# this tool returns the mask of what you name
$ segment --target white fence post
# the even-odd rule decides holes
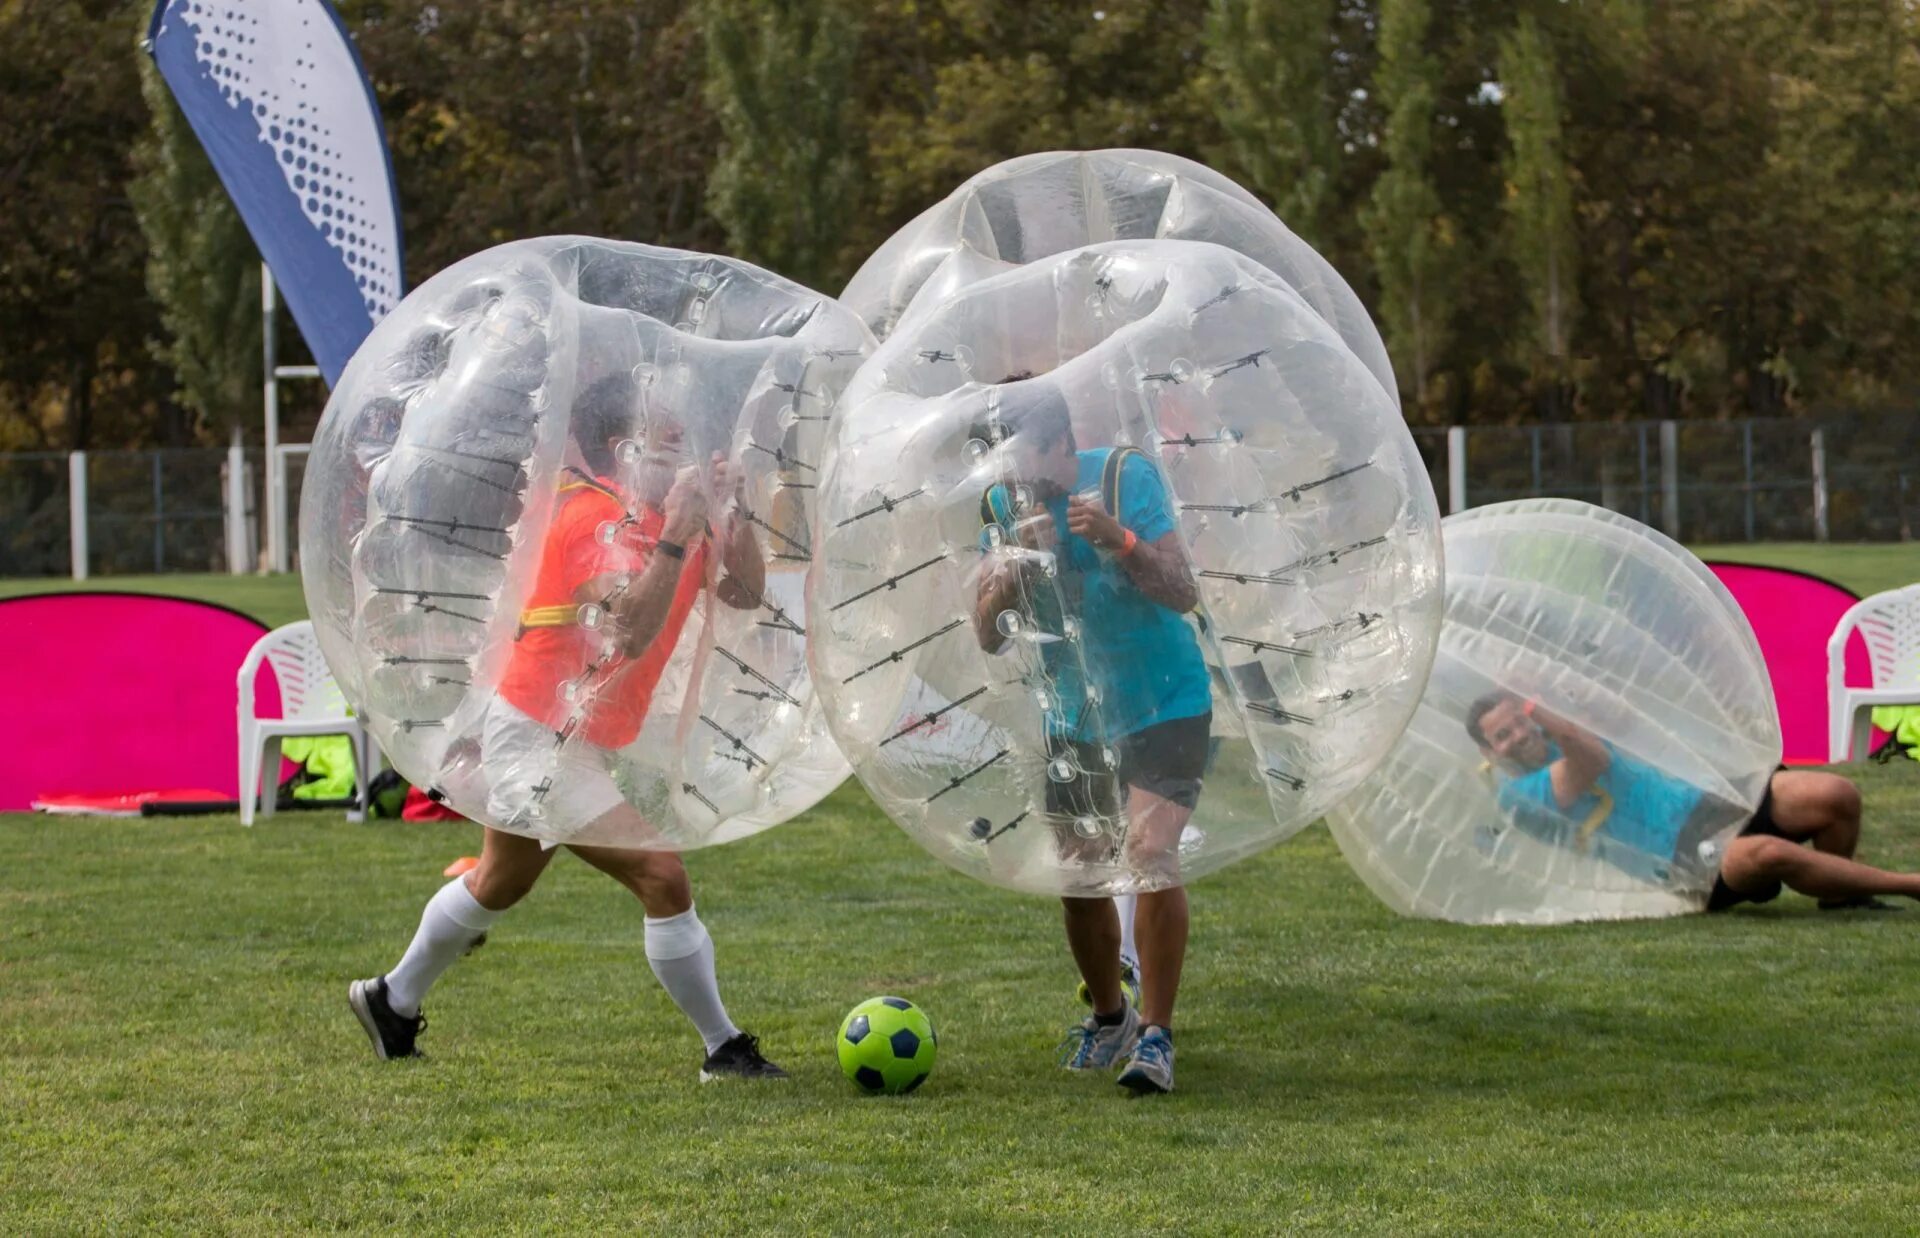
[[[227,450],[226,475],[224,493],[226,554],[229,574],[240,575],[250,571],[253,565],[247,552],[246,519],[245,459],[243,448],[236,442]]]
[[[1823,428],[1815,428],[1811,434],[1811,453],[1813,492],[1813,509],[1815,540],[1823,543],[1829,541],[1829,500],[1827,470]]]
[[[1448,505],[1449,515],[1467,510],[1467,486],[1466,481],[1467,449],[1466,426],[1450,426],[1447,432],[1447,449],[1449,490]]]
[[[69,474],[70,492],[69,499],[71,573],[74,580],[88,580],[88,562],[89,556],[87,511],[88,507],[86,452],[82,450],[69,453]]]
[[[1677,541],[1680,537],[1677,424],[1675,420],[1667,419],[1660,422],[1659,435],[1661,461],[1662,505],[1662,531]]]

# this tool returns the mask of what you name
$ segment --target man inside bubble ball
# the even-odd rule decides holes
[[[1465,728],[1499,775],[1498,806],[1516,825],[1550,841],[1569,843],[1637,876],[1659,881],[1668,871],[1698,865],[1706,813],[1696,813],[1704,798],[1697,788],[1627,754],[1557,714],[1510,691],[1497,690],[1472,702]],[[1769,903],[1786,887],[1818,900],[1822,909],[1894,909],[1874,896],[1888,893],[1920,899],[1920,875],[1884,871],[1853,860],[1861,826],[1861,799],[1856,786],[1839,774],[1781,769],[1773,774],[1759,807],[1722,854],[1706,910],[1714,913],[1745,903]]]
[[[1128,999],[1121,917],[1110,897],[1063,897],[1066,935],[1093,1011],[1063,1041],[1061,1063],[1073,1070],[1103,1070],[1125,1060],[1117,1082],[1137,1093],[1170,1091],[1173,1085],[1173,1009],[1188,939],[1188,902],[1178,879],[1178,840],[1199,799],[1210,739],[1211,682],[1194,630],[1185,617],[1199,597],[1163,483],[1149,458],[1129,448],[1078,450],[1065,400],[1052,383],[1014,374],[997,391],[1001,403],[972,430],[975,439],[998,446],[1004,479],[982,495],[983,546],[988,549],[973,616],[977,641],[990,653],[1008,653],[1010,631],[1031,624],[1040,656],[1029,672],[1041,689],[1047,750],[1045,809],[1063,862],[1120,865],[1159,888],[1138,895],[1132,918],[1140,950],[1138,1005]]]
[[[571,424],[585,467],[568,469],[505,672],[483,724],[482,762],[490,777],[489,808],[502,819],[545,819],[583,824],[583,833],[642,838],[653,832],[621,794],[611,775],[610,753],[631,743],[641,730],[655,688],[703,587],[715,545],[722,568],[716,596],[737,609],[755,606],[764,587],[764,563],[750,523],[736,519],[718,536],[711,533],[700,470],[685,460],[681,429],[666,418],[651,418],[642,443],[630,441],[636,422],[633,384],[622,374],[591,385],[574,404]],[[381,1059],[416,1056],[423,998],[434,981],[483,937],[497,917],[528,894],[552,857],[552,843],[487,827],[478,867],[447,884],[429,901],[413,941],[391,972],[351,984],[350,1003]],[[713,940],[695,912],[687,872],[675,851],[569,844],[571,851],[630,890],[645,907],[643,947],[652,971],[704,1041],[701,1079],[786,1077],[729,1018],[718,991]],[[717,451],[709,464],[713,493],[727,497],[737,481]],[[563,746],[554,769],[555,735],[578,726],[582,734]],[[586,605],[605,613],[591,631],[577,618]],[[563,686],[585,682],[589,690],[566,695]]]

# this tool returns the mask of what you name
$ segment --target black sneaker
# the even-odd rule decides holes
[[[352,981],[349,991],[350,1006],[371,1040],[377,1056],[383,1060],[421,1056],[415,1045],[417,1036],[427,1028],[424,1012],[410,1018],[399,1015],[389,1005],[385,977],[372,979]]]
[[[759,1050],[757,1038],[742,1031],[725,1042],[705,1059],[700,1072],[700,1082],[705,1083],[718,1078],[731,1077],[754,1079],[782,1079],[790,1077],[784,1070],[766,1059]]]

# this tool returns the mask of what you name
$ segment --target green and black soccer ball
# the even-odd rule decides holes
[[[937,1043],[932,1023],[924,1011],[902,997],[884,996],[863,1001],[845,1017],[836,1039],[838,1059],[845,1075],[867,1094],[904,1094],[923,1084],[936,1061]]]

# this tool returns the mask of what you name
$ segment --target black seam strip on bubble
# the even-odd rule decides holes
[[[488,532],[506,536],[510,531],[505,528],[472,524],[462,521],[419,517],[401,514],[394,514],[386,517],[387,520],[430,528],[435,527],[444,527],[449,534],[464,531]]]
[[[734,585],[749,595],[758,607],[766,609],[775,616],[774,621],[756,620],[757,625],[791,632],[805,637],[805,629],[793,621],[784,609],[769,601],[766,596],[753,590],[736,580]]]
[[[1312,657],[1311,652],[1303,648],[1275,643],[1247,637],[1223,634],[1218,639],[1223,643],[1245,646],[1251,648],[1257,653],[1271,651],[1301,657]]]
[[[1014,829],[1030,815],[1030,810],[1023,810],[1019,815],[981,839],[983,845],[990,844],[998,838]]]
[[[1295,713],[1284,708],[1260,702],[1248,702],[1245,708],[1284,723],[1296,723],[1304,725],[1313,725],[1314,719]]]
[[[1208,371],[1210,377],[1217,378],[1239,369],[1251,367],[1258,368],[1262,359],[1271,353],[1272,349],[1263,349],[1248,354]]]
[[[842,680],[843,684],[848,683],[882,666],[899,662],[904,655],[962,626],[965,621],[961,619],[956,619],[939,629],[893,652]]]
[[[1201,569],[1195,574],[1203,578],[1229,580],[1242,585],[1252,584],[1293,585],[1297,583],[1294,579],[1273,574],[1240,573],[1211,569]]]
[[[443,614],[477,624],[485,625],[486,617],[471,615],[429,603],[420,603],[420,609],[423,613],[434,614]]]
[[[899,582],[927,568],[945,560],[947,556],[943,553],[895,575],[834,605],[830,609],[836,611],[882,590],[896,588]]]
[[[1275,575],[1328,564],[1338,563],[1341,557],[1385,543],[1388,539],[1385,535],[1380,535],[1328,551],[1306,557],[1276,569]]]
[[[746,444],[749,449],[756,450],[773,457],[781,467],[792,464],[812,472],[818,472],[816,466],[809,464],[795,456],[785,452],[783,448],[768,448],[754,441],[750,441]]]
[[[1006,756],[1010,750],[1003,748],[987,760],[971,770],[950,780],[948,784],[925,801],[930,804],[985,770]]]
[[[434,460],[433,463],[449,472],[494,488],[505,494],[514,495],[519,493],[519,488],[513,484],[502,482],[478,472],[460,467],[442,460]]]
[[[1203,311],[1221,303],[1241,291],[1241,285],[1234,284],[1223,286],[1220,292],[1208,300],[1195,307],[1192,313],[1197,314]]]
[[[837,523],[836,527],[843,528],[867,517],[884,511],[890,514],[899,506],[912,499],[926,493],[926,487],[921,487],[897,498],[888,498],[883,493],[879,504],[859,512]]]
[[[766,530],[774,536],[800,553],[796,556],[775,555],[782,558],[802,558],[806,561],[810,561],[811,551],[809,547],[784,533],[743,504],[736,504],[736,510],[751,523]]]
[[[1288,774],[1276,768],[1269,767],[1264,771],[1266,775],[1281,783],[1296,792],[1305,789],[1305,780],[1294,775]]]
[[[488,601],[492,600],[491,595],[435,590],[426,590],[414,588],[379,586],[372,586],[372,592],[378,594],[392,594],[413,597],[422,601],[430,597],[457,600],[467,600]]]
[[[1349,618],[1335,620],[1317,627],[1294,633],[1292,638],[1299,639],[1333,632],[1349,626],[1357,626],[1364,630],[1383,616],[1379,613],[1360,612]]]
[[[403,719],[398,721],[403,731],[410,734],[414,730],[428,727],[445,726],[444,720],[430,719],[431,720]]]
[[[938,709],[881,741],[882,747],[936,721],[945,714],[980,696],[989,689],[983,686]]]
[[[1277,513],[1279,509],[1277,499],[1265,498],[1250,504],[1215,504],[1183,503],[1179,504],[1180,510],[1187,510],[1227,513],[1237,518],[1250,513],[1269,512]]]
[[[1283,496],[1297,502],[1302,494],[1355,474],[1372,466],[1374,462],[1370,459],[1359,464],[1339,470],[1327,476],[1295,486],[1282,492]]]
[[[691,795],[717,815],[721,815],[717,805],[707,797],[693,784],[689,782],[683,782],[681,789],[685,793]]]
[[[522,463],[513,459],[489,456],[481,453],[465,451],[459,449],[422,444],[407,443],[397,445],[432,455],[443,455],[506,467],[517,472],[522,470]]]
[[[751,769],[754,763],[767,764],[766,760],[742,740],[710,717],[702,713],[699,720],[726,738],[736,748],[745,753],[752,759],[747,765]]]
[[[800,702],[785,692],[780,685],[725,648],[715,644],[713,650],[731,662],[743,673],[763,684],[788,704],[798,706]]]

